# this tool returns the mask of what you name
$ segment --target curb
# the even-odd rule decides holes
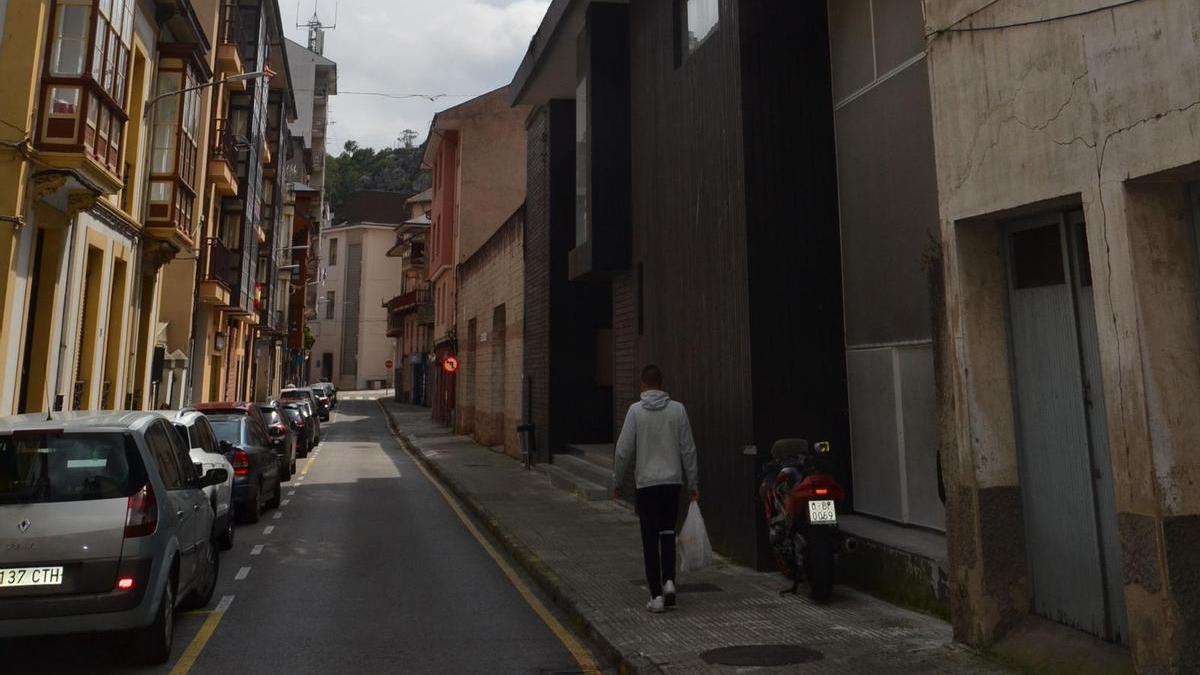
[[[618,673],[641,674],[664,672],[642,654],[627,654],[603,634],[588,618],[583,608],[565,592],[557,574],[532,551],[500,524],[491,513],[477,503],[468,490],[440,468],[437,463],[428,458],[409,435],[402,431],[392,413],[382,401],[376,401],[383,411],[390,430],[406,452],[425,467],[442,482],[495,539],[566,616],[572,626],[586,637],[592,646],[599,647],[602,658],[615,666]]]

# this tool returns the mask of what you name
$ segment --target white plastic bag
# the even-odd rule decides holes
[[[690,503],[685,521],[677,539],[681,562],[680,570],[684,572],[695,571],[702,569],[710,565],[713,560],[713,553],[698,503],[694,501]]]

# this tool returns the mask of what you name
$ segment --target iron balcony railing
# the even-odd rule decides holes
[[[218,35],[218,40],[219,44],[231,44],[236,45],[240,42],[241,31],[240,14],[238,6],[238,0],[223,0],[222,4],[220,24]]]
[[[226,161],[231,167],[235,165],[237,160],[236,139],[235,135],[229,127],[229,120],[225,118],[216,118],[213,129],[213,141],[211,151],[211,158]]]
[[[239,290],[239,255],[227,248],[221,240],[216,238],[207,238],[204,243],[203,252],[203,267],[206,279],[223,282],[234,294]]]

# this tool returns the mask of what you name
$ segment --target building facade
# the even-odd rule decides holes
[[[521,452],[521,440],[517,431],[523,411],[522,389],[524,328],[524,208],[521,207],[473,254],[459,266],[458,325],[465,328],[460,343],[461,368],[456,375],[458,392],[456,428],[459,433],[470,435],[484,445],[503,448],[507,454],[518,458]]]
[[[457,355],[462,347],[458,334],[466,327],[459,325],[457,268],[477,251],[516,210],[524,201],[526,179],[524,119],[530,110],[524,105],[510,106],[508,87],[504,87],[438,113],[432,122],[422,164],[432,175],[428,274],[434,309],[432,376],[432,405],[434,418],[446,424],[454,424],[457,375],[440,367],[446,358]]]
[[[1197,307],[1196,183],[1200,176],[1200,47],[1200,8],[1193,3],[1150,1],[1115,7],[1099,2],[994,3],[925,1],[945,287],[941,408],[956,635],[975,644],[991,643],[1028,615],[1040,615],[1114,642],[1129,644],[1138,672],[1181,673],[1200,670],[1200,603],[1196,555],[1200,548],[1200,456],[1196,449],[1200,423],[1189,407],[1200,389],[1200,312]]]
[[[5,31],[0,50],[4,85],[0,115],[5,121],[5,144],[0,151],[0,177],[5,231],[0,236],[0,256],[4,280],[0,407],[5,413],[49,410],[147,408],[173,388],[178,369],[165,375],[167,335],[179,336],[160,320],[160,290],[175,277],[163,273],[163,265],[177,255],[192,253],[204,201],[196,197],[203,177],[199,167],[208,129],[200,112],[210,96],[212,46],[208,28],[191,2],[66,2],[49,0],[0,4]]]
[[[392,375],[396,399],[410,404],[428,406],[430,397],[430,383],[427,362],[432,349],[433,307],[428,280],[427,257],[428,234],[431,221],[429,216],[432,203],[432,187],[408,199],[409,219],[396,229],[396,241],[387,256],[397,259],[401,280],[400,293],[387,301],[388,317],[388,336],[395,340]]]
[[[314,334],[311,373],[314,381],[329,381],[341,389],[381,389],[390,386],[392,379],[386,362],[394,357],[394,345],[388,334],[389,311],[386,304],[401,284],[401,272],[387,254],[395,242],[395,229],[409,218],[405,203],[410,194],[375,191],[361,191],[349,195],[335,225],[321,231],[317,315],[310,323]]]

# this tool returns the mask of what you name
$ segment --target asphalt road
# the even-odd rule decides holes
[[[579,663],[467,529],[437,490],[392,438],[378,404],[372,400],[342,400],[331,422],[325,423],[319,451],[297,465],[308,470],[286,485],[280,510],[267,512],[259,524],[238,527],[233,550],[221,555],[221,579],[209,610],[182,615],[177,622],[174,655],[166,667],[142,670],[125,664],[117,641],[103,634],[0,642],[3,672],[123,672],[191,673],[579,673]]]

